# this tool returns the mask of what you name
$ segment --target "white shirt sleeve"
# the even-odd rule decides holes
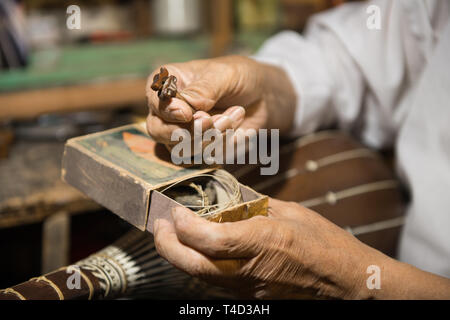
[[[406,64],[402,38],[404,17],[397,1],[379,1],[346,4],[312,17],[303,36],[289,30],[282,32],[270,39],[264,44],[255,57],[258,61],[277,65],[284,69],[290,78],[297,94],[297,107],[293,135],[306,134],[333,123],[346,130],[351,130],[372,146],[377,147],[391,143],[398,126],[394,119],[393,114],[405,87],[406,75]],[[371,14],[366,11],[371,4],[379,8],[381,22],[380,29],[371,29],[367,27],[367,21]]]

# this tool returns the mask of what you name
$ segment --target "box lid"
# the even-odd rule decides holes
[[[153,190],[183,179],[214,170],[214,167],[201,167],[197,166],[185,167],[175,165],[171,161],[169,151],[162,145],[155,142],[146,132],[144,123],[140,124],[132,124],[96,133],[70,139],[67,143],[84,151],[96,160],[116,169],[122,174],[131,176],[138,182],[148,190]]]

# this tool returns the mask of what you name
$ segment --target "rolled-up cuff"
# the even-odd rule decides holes
[[[332,110],[326,110],[331,94],[331,87],[319,48],[308,42],[300,35],[291,31],[284,31],[266,41],[262,47],[256,55],[252,56],[256,61],[277,66],[284,70],[291,81],[297,97],[294,124],[290,135],[297,136],[313,132],[323,123],[328,121],[331,116]]]

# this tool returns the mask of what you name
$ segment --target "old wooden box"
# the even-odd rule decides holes
[[[205,167],[182,167],[174,165],[170,160],[170,155],[164,146],[157,144],[146,134],[144,125],[134,124],[71,139],[66,144],[63,157],[62,170],[62,177],[64,181],[78,189],[91,198],[141,230],[153,231],[153,223],[156,218],[171,219],[171,208],[181,205],[160,192],[161,188],[177,181],[217,170],[217,168]],[[257,215],[267,215],[268,198],[243,185],[239,184],[243,202],[207,218],[210,220],[220,222],[229,222],[241,220]]]

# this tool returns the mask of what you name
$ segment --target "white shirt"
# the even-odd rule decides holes
[[[311,19],[303,36],[293,32],[285,31],[268,40],[255,57],[259,61],[278,65],[286,71],[292,82],[298,96],[294,135],[309,133],[332,123],[359,136],[364,143],[376,148],[396,146],[398,174],[413,196],[407,214],[407,220],[401,238],[399,259],[424,270],[450,277],[450,22],[450,0],[407,0],[385,1],[380,0],[345,4],[337,8],[315,16]],[[372,14],[365,11],[370,4],[380,7],[381,29],[371,29],[367,28],[367,20]]]

